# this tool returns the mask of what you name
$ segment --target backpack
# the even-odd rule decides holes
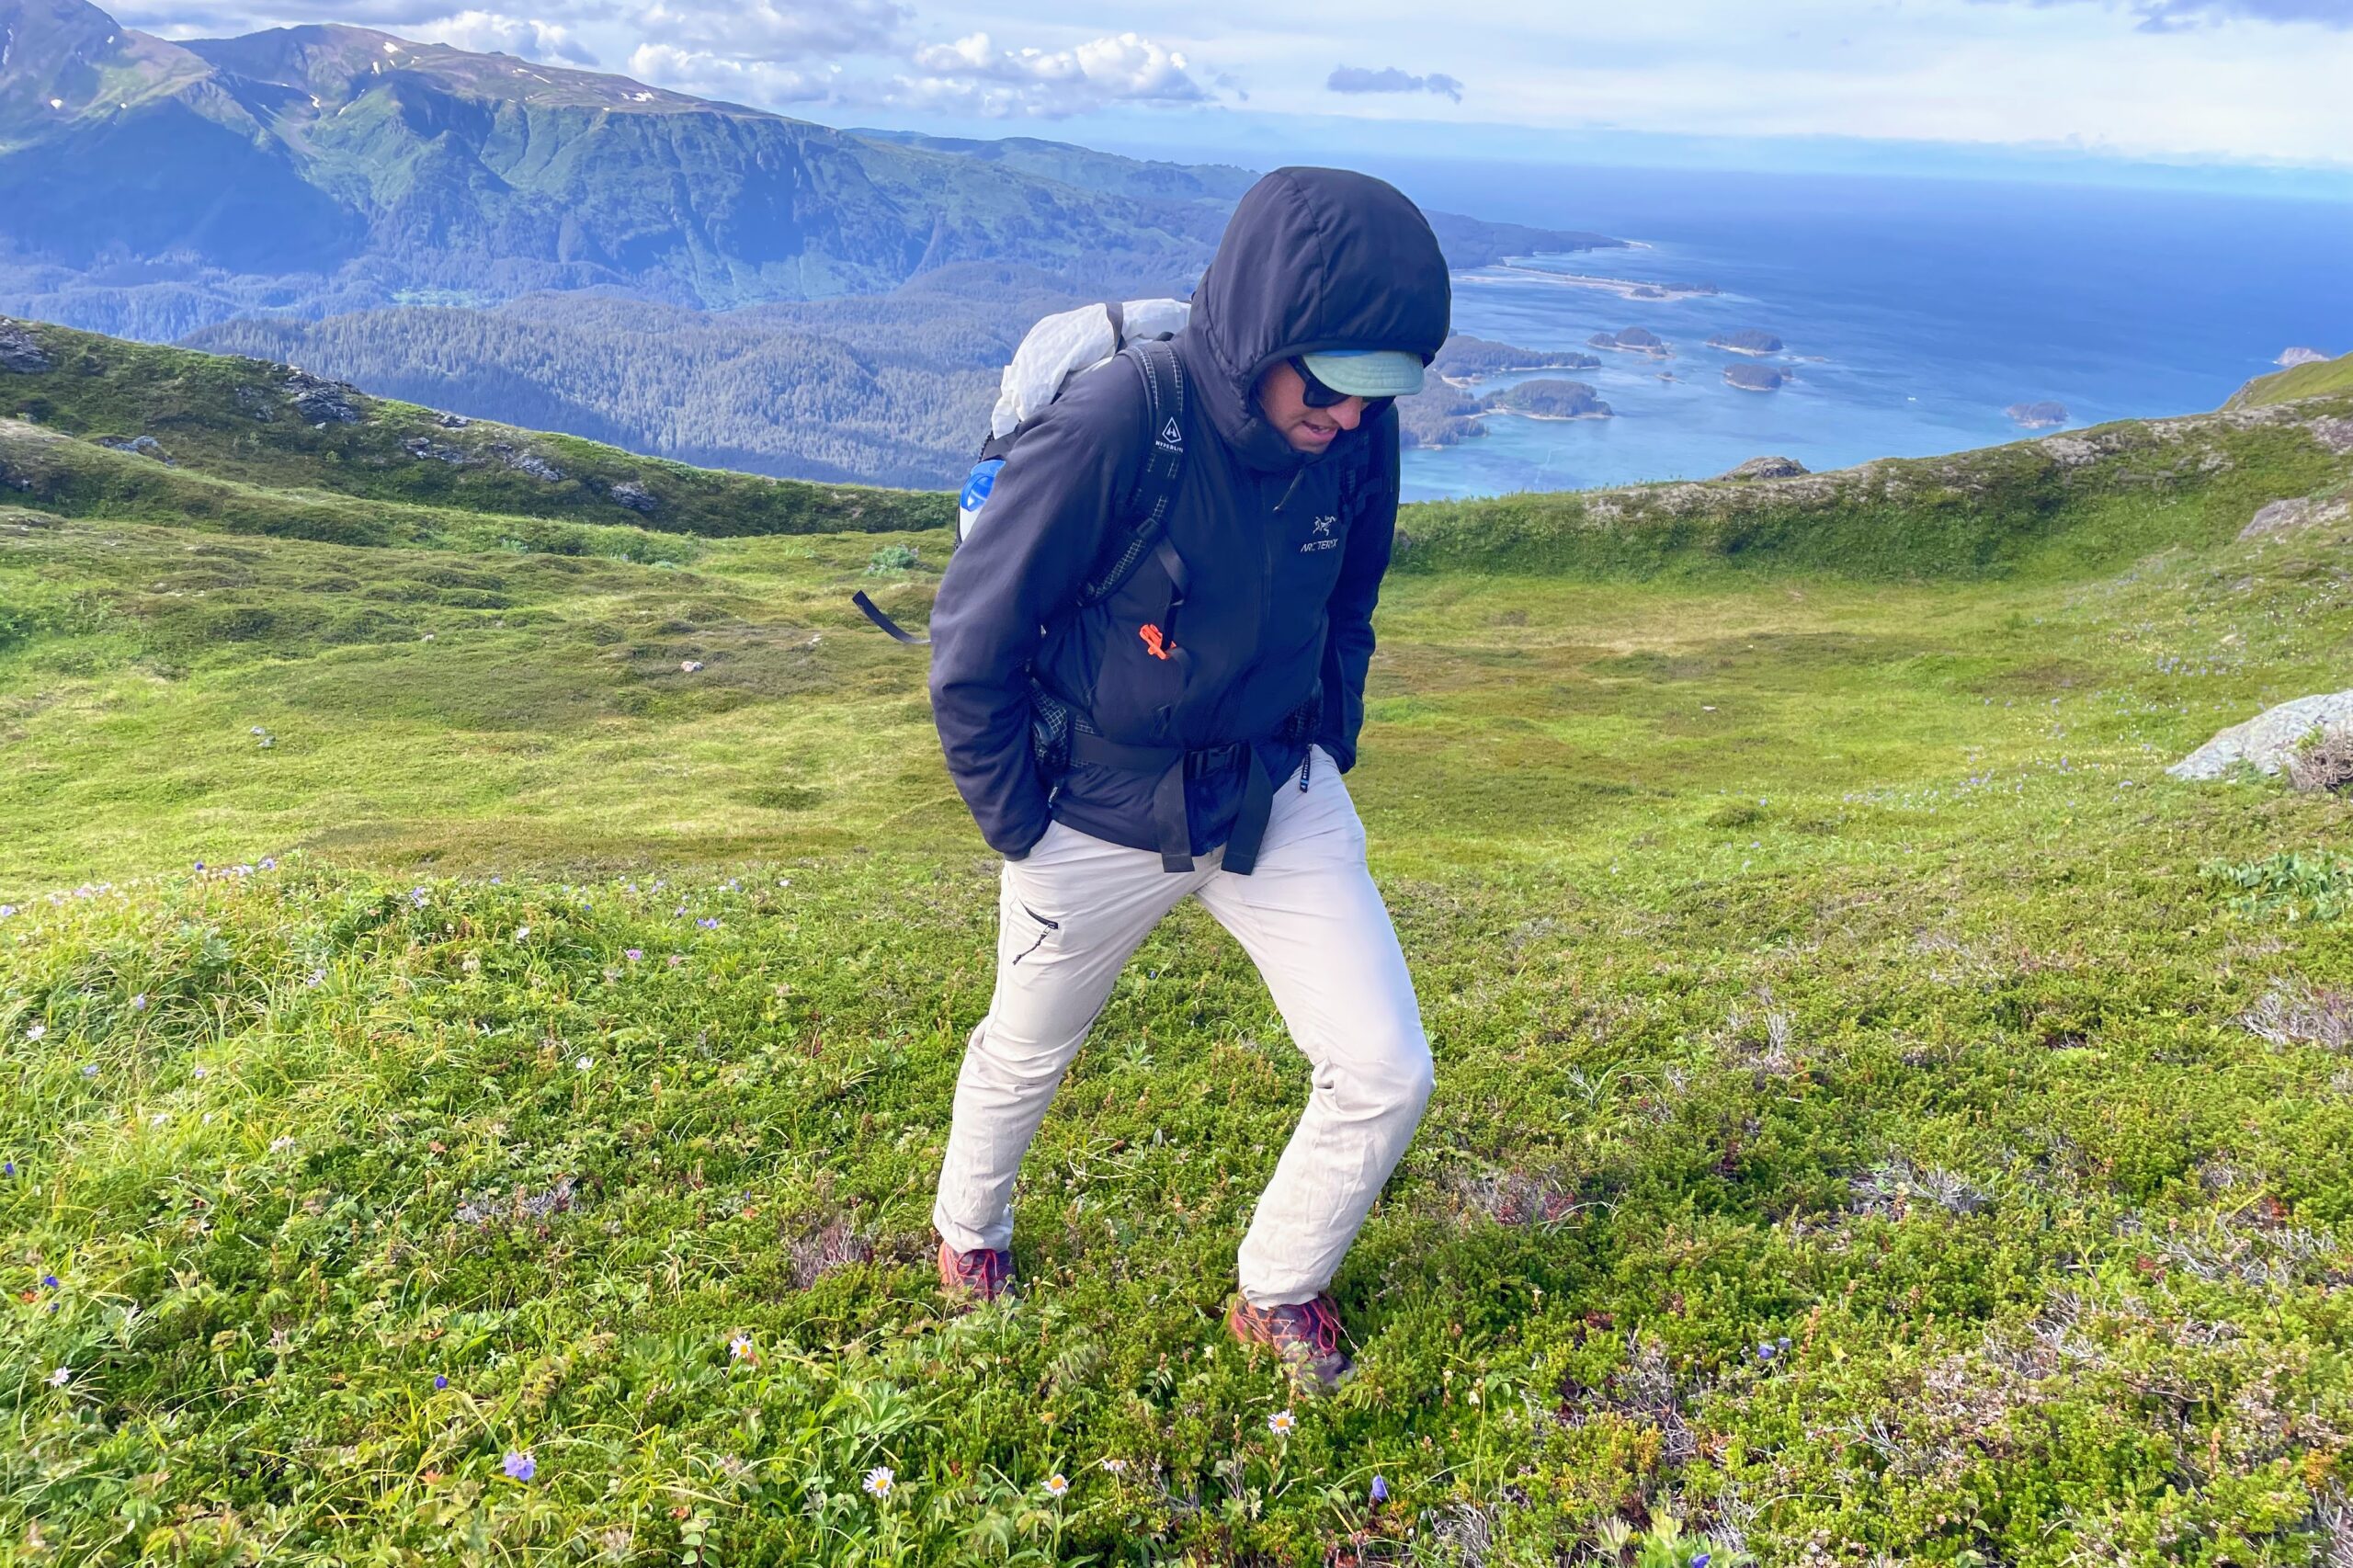
[[[1008,454],[1075,374],[1117,358],[1128,358],[1143,380],[1147,425],[1154,436],[1138,481],[1122,506],[1120,525],[1078,596],[1074,608],[1088,608],[1119,590],[1163,542],[1170,506],[1181,483],[1185,464],[1186,381],[1180,359],[1168,340],[1185,324],[1190,306],[1174,299],[1094,304],[1043,318],[1030,328],[1004,371],[988,436],[960,494],[953,549],[971,538]],[[861,590],[853,594],[851,602],[882,631],[905,645],[927,645],[930,640],[902,629]]]

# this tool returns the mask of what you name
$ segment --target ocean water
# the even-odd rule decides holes
[[[1712,475],[1758,454],[1788,455],[1817,472],[1885,456],[1925,456],[2021,438],[2006,407],[2046,399],[2064,405],[2068,426],[2212,409],[2291,343],[2334,354],[2353,350],[2353,204],[2042,185],[1482,165],[1373,164],[1425,205],[1548,226],[1592,229],[1642,243],[1643,248],[1578,253],[1457,277],[1455,329],[1533,348],[1581,348],[1593,332],[1644,325],[1672,345],[1668,359],[1605,353],[1600,369],[1552,372],[1592,383],[1616,416],[1568,422],[1490,417],[1484,437],[1405,457],[1406,494],[1414,500]],[[1566,284],[1546,272],[1715,284],[1721,294],[1643,301]],[[1708,336],[1745,326],[1779,335],[1787,352],[1757,361],[1704,347]],[[1735,363],[1772,364],[1792,379],[1776,392],[1745,392],[1723,382],[1722,369]]]

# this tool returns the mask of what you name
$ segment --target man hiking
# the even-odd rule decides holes
[[[946,570],[932,617],[931,698],[949,767],[986,842],[1004,856],[995,990],[963,1058],[935,1214],[942,1286],[988,1300],[1013,1284],[1011,1194],[1017,1168],[1058,1085],[1131,954],[1175,904],[1192,894],[1244,945],[1313,1072],[1309,1104],[1242,1241],[1231,1331],[1280,1354],[1305,1384],[1329,1388],[1352,1369],[1327,1285],[1415,1128],[1432,1087],[1432,1062],[1402,951],[1366,865],[1365,836],[1340,776],[1355,764],[1378,586],[1391,555],[1399,483],[1395,396],[1415,392],[1449,329],[1446,262],[1421,212],[1390,185],[1350,172],[1291,167],[1263,177],[1241,200],[1194,298],[1188,324],[1150,362],[1126,355],[1078,375],[1010,449],[979,525]],[[1085,591],[1124,536],[1123,510],[1151,464],[1182,449],[1183,466],[1150,554],[1099,601]],[[1068,735],[1068,764],[1047,777],[1032,725]],[[1174,401],[1145,392],[1154,366],[1173,382]]]

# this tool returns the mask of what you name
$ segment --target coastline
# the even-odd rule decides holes
[[[1456,275],[1460,282],[1500,282],[1507,280],[1491,276],[1495,272],[1508,272],[1518,278],[1531,278],[1556,285],[1594,290],[1631,300],[1685,299],[1712,297],[1722,292],[1716,285],[1688,285],[1654,279],[1612,278],[1599,275],[1559,272],[1526,266],[1508,258],[1495,267]]]

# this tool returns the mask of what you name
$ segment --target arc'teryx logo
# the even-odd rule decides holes
[[[1337,519],[1336,514],[1316,516],[1311,523],[1313,537],[1300,547],[1301,553],[1335,548],[1341,542],[1334,533]]]

